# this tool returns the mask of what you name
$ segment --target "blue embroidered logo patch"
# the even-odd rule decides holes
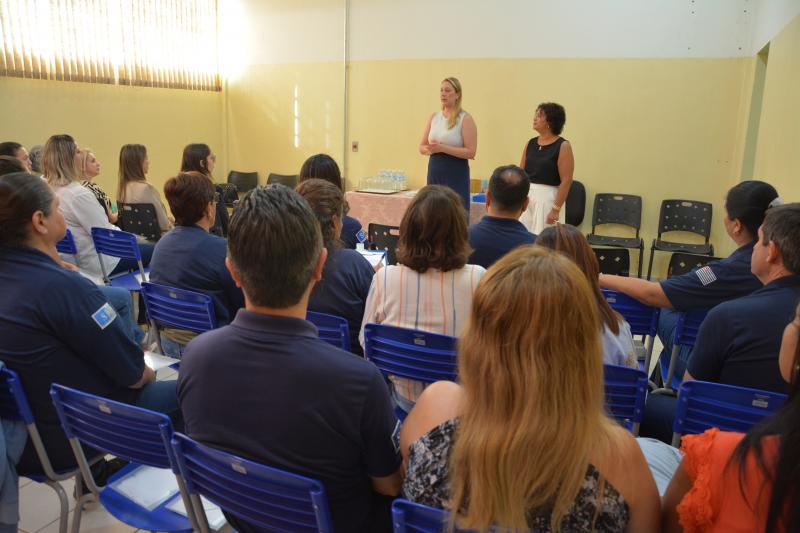
[[[367,240],[367,236],[362,228],[357,232],[356,237],[358,241],[363,243]]]
[[[115,320],[117,316],[117,313],[109,303],[105,303],[102,307],[99,308],[96,312],[91,315],[92,318],[99,327],[103,330]]]

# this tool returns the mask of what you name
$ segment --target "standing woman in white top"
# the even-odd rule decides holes
[[[427,185],[438,184],[448,186],[458,194],[468,214],[470,206],[470,174],[468,160],[475,157],[477,146],[477,127],[471,115],[462,110],[462,89],[459,80],[450,76],[441,82],[440,93],[441,111],[434,113],[428,120],[419,148],[421,154],[430,156],[428,168]]]
[[[524,168],[531,180],[528,207],[519,220],[533,233],[538,235],[544,228],[559,222],[564,223],[565,219],[563,208],[573,180],[574,158],[571,145],[567,140],[560,136],[566,120],[564,107],[556,103],[541,103],[537,109],[533,121],[533,128],[539,135],[529,140],[523,151],[520,166]]]

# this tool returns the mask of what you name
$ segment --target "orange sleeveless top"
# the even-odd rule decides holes
[[[727,533],[763,531],[766,524],[771,489],[753,454],[747,454],[745,476],[740,482],[740,463],[729,461],[744,434],[740,433],[723,432],[715,428],[698,435],[683,436],[681,451],[685,454],[682,464],[693,484],[676,509],[685,533],[702,532],[723,532]],[[778,450],[778,437],[767,437],[763,443],[765,461],[768,466],[776,457]]]

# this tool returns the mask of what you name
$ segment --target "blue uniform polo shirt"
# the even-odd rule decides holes
[[[95,284],[77,273],[63,268],[48,255],[30,248],[0,248],[0,359],[12,370],[18,373],[49,456],[57,470],[75,466],[74,457],[60,425],[49,394],[50,384],[56,383],[130,404],[138,397],[139,391],[127,388],[140,380],[144,370],[143,351],[126,336],[124,326]],[[29,440],[18,467],[22,471],[41,471],[41,467]]]
[[[510,251],[517,247],[533,243],[537,235],[528,231],[524,225],[515,219],[485,215],[480,222],[469,227],[469,242],[474,251],[469,258],[468,263],[482,266],[487,269],[495,262]]]
[[[308,310],[339,316],[347,320],[350,334],[351,352],[361,355],[363,351],[358,339],[363,317],[365,305],[375,271],[368,261],[357,251],[348,249],[339,248],[332,250],[326,260],[322,274],[322,280],[316,284],[311,293],[308,305]]]
[[[153,283],[205,293],[212,298],[218,323],[222,325],[229,323],[239,309],[245,306],[243,293],[235,284],[225,265],[227,243],[225,239],[209,233],[199,226],[177,226],[162,237],[156,244],[150,264],[150,279]]]
[[[340,238],[344,243],[346,248],[355,249],[356,245],[359,241],[357,236],[360,231],[362,231],[362,225],[358,220],[352,217],[345,215],[342,219],[342,228]]]
[[[325,486],[335,532],[367,532],[374,500],[370,477],[385,477],[395,472],[402,462],[392,437],[398,427],[387,385],[380,372],[372,363],[321,341],[313,324],[296,318],[265,315],[241,309],[229,326],[201,334],[189,343],[183,354],[177,390],[187,432],[193,439],[228,450],[265,464],[319,480]],[[254,527],[229,516],[234,529],[253,531]]]
[[[782,334],[787,324],[793,320],[800,295],[800,276],[792,275],[775,280],[749,295],[720,304],[711,310],[701,325],[693,351],[688,363],[687,369],[694,379],[786,393],[789,385],[781,378],[778,362]]]
[[[761,288],[762,284],[751,272],[751,258],[754,241],[735,250],[729,257],[710,263],[704,267],[685,274],[664,280],[659,283],[675,311],[681,311],[700,308],[711,308],[725,301],[746,295]]]

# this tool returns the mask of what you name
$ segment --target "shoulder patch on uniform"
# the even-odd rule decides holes
[[[357,241],[362,243],[367,240],[367,236],[362,228],[356,234]]]
[[[91,315],[91,317],[100,328],[102,331],[116,319],[117,314],[113,307],[108,303],[103,304],[96,312]]]
[[[395,452],[399,452],[400,448],[400,438],[401,422],[397,420],[394,430],[393,430],[391,439],[395,450]]]
[[[703,286],[705,286],[717,280],[717,278],[710,266],[705,266],[695,271],[695,272]]]

